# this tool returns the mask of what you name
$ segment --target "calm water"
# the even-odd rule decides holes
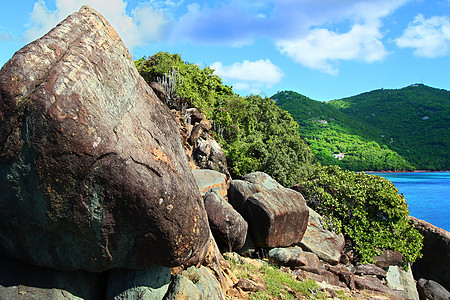
[[[387,179],[394,183],[400,193],[403,193],[409,206],[410,214],[417,218],[422,219],[450,232],[450,172],[415,172],[413,173],[372,173],[378,175]]]

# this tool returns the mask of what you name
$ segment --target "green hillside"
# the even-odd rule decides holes
[[[280,108],[287,110],[300,125],[299,129],[302,136],[310,144],[318,159],[325,165],[337,164],[346,169],[355,170],[409,170],[413,169],[444,170],[450,170],[450,135],[448,131],[450,123],[450,92],[433,88],[419,84],[396,90],[377,90],[344,99],[322,102],[316,101],[291,91],[280,92],[272,97]],[[333,154],[345,153],[342,160],[333,157]]]

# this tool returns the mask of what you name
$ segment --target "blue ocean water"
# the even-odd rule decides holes
[[[410,215],[428,222],[445,230],[450,231],[450,172],[410,172],[406,173],[372,173],[378,175],[387,179],[394,183],[399,192],[403,194],[409,206]]]

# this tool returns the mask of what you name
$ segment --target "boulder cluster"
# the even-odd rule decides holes
[[[196,108],[169,109],[164,87],[155,82],[148,85],[139,74],[128,51],[115,31],[101,15],[90,7],[84,6],[43,37],[20,49],[0,71],[0,255],[0,299],[210,299],[245,298],[247,293],[266,288],[264,282],[255,277],[236,279],[221,253],[236,251],[231,256],[253,264],[247,256],[258,257],[279,265],[298,279],[309,278],[321,283],[324,289],[373,290],[393,297],[419,299],[412,273],[402,268],[401,255],[390,250],[375,258],[376,264],[354,265],[351,253],[345,253],[345,238],[326,229],[321,216],[307,206],[301,193],[284,187],[265,173],[255,172],[235,181],[231,178],[223,151],[210,134],[211,124]],[[423,281],[424,290],[429,291],[435,282]]]

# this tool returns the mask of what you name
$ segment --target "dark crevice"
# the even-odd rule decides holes
[[[156,174],[158,177],[162,177],[161,173],[160,173],[155,169],[147,164],[140,162],[136,160],[132,157],[130,155],[130,157],[134,163],[141,165],[145,167],[149,170]]]

